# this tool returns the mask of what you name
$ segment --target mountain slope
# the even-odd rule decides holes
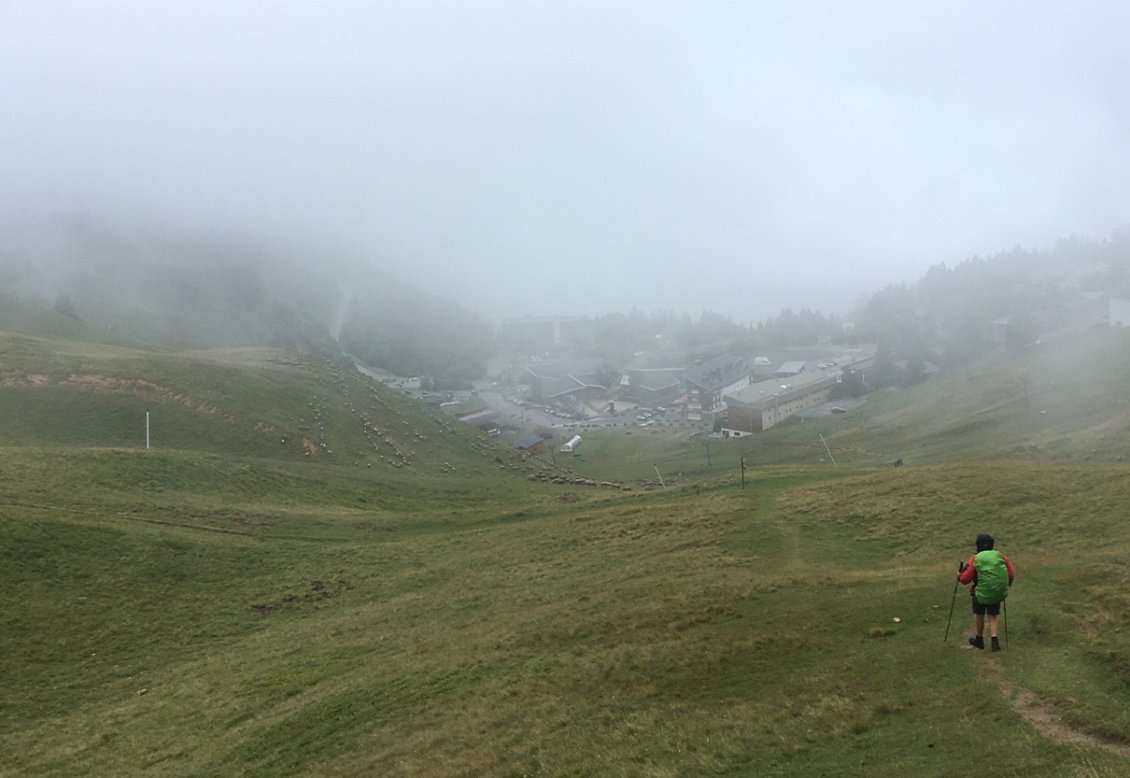
[[[494,343],[491,326],[464,310],[457,300],[439,300],[383,270],[375,262],[321,245],[268,245],[262,242],[148,226],[113,227],[79,216],[2,225],[0,240],[0,329],[153,350],[176,350],[236,347],[271,347],[333,359],[343,359],[342,347],[370,365],[406,375],[432,376],[440,385],[453,386],[480,376]]]
[[[1126,759],[1097,747],[1129,731],[1126,464],[1003,460],[996,445],[1017,446],[1029,418],[1001,402],[995,437],[962,427],[969,407],[983,408],[988,395],[961,396],[941,418],[934,403],[946,381],[890,395],[842,416],[791,422],[760,438],[715,442],[712,454],[665,433],[587,440],[583,471],[645,472],[671,456],[697,468],[665,488],[624,491],[529,480],[545,463],[525,459],[336,364],[268,350],[159,354],[3,334],[0,344],[0,502],[0,685],[0,774],[59,776],[586,775],[777,776],[946,776],[987,753],[1026,776],[1125,776]],[[1020,573],[1008,606],[1009,648],[994,656],[962,648],[970,616],[952,577],[976,532],[991,530]],[[1013,692],[1039,698],[1064,727],[1091,735],[1090,746],[1039,738],[1009,704]],[[884,449],[918,444],[943,463],[875,468]],[[856,461],[833,468],[807,448],[820,430]],[[747,445],[750,457],[804,464],[749,467],[745,489],[737,483],[736,455]],[[982,384],[1008,386],[1005,364],[976,366]],[[1046,383],[1045,402],[1076,385],[1070,371]],[[156,448],[143,448],[144,411],[151,410]],[[1081,418],[1111,390],[1097,387]]]
[[[1016,356],[1001,349],[987,357],[906,388],[883,389],[875,392],[859,407],[839,416],[793,420],[748,443],[751,457],[760,462],[816,462],[827,455],[819,436],[823,436],[840,464],[885,464],[901,457],[907,464],[990,458],[1059,459],[1121,461],[1130,454],[1130,330],[1100,329],[1054,336]]]
[[[166,504],[180,492],[198,497],[209,492],[246,502],[296,500],[311,506],[346,502],[357,508],[395,507],[405,514],[449,504],[456,513],[477,499],[492,505],[511,493],[509,484],[550,465],[524,458],[480,433],[338,363],[268,350],[157,353],[0,333],[0,440],[21,468],[39,468],[29,482],[62,500],[115,502],[119,496],[108,487],[116,481],[135,503],[164,493]],[[86,487],[82,492],[61,488],[67,479]],[[146,451],[147,416],[151,449]]]

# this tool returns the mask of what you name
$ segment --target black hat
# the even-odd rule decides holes
[[[993,549],[995,541],[993,537],[986,533],[982,533],[977,536],[975,543],[977,552]]]

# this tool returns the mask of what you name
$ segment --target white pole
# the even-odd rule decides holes
[[[149,449],[150,447],[150,414],[147,410],[146,415],[146,448]]]
[[[666,486],[663,480],[657,465],[655,465],[655,470],[662,486],[666,490]]]
[[[832,460],[834,467],[838,467],[836,462],[828,445],[822,435],[818,433],[821,440],[825,447],[830,459]]]

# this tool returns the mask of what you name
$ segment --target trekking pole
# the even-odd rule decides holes
[[[1003,615],[1005,644],[1007,649],[1008,643],[1007,612],[1007,599],[1002,602]]]
[[[956,599],[956,595],[960,582],[955,579],[955,583],[953,593],[951,600],[951,607],[949,611],[949,616],[947,620],[947,625],[944,639],[944,643],[948,641],[948,633],[949,631]],[[959,573],[963,567],[963,563],[959,563]]]

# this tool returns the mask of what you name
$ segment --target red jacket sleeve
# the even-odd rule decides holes
[[[974,562],[975,554],[971,554],[965,565],[964,570],[958,575],[958,581],[962,584],[969,584],[973,582],[975,577],[975,573]],[[1010,574],[1010,582],[1011,580],[1011,566],[1009,566]]]
[[[1009,586],[1011,586],[1014,580],[1015,576],[1015,571],[1009,559],[1002,552],[1001,556],[1006,566],[1008,573]]]

